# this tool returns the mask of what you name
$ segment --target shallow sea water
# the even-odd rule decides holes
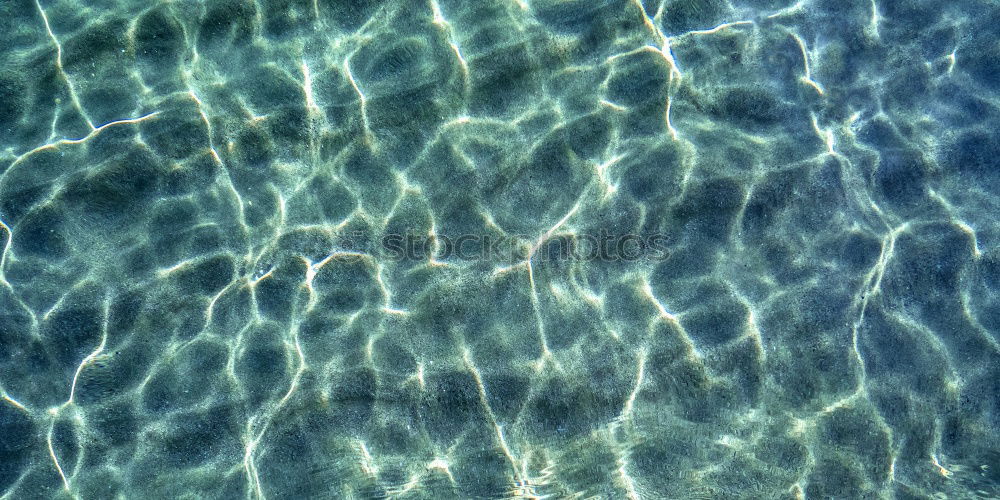
[[[653,498],[996,498],[1000,496],[1000,8],[996,1],[806,0],[552,0],[274,1],[2,0],[0,12],[0,498]]]

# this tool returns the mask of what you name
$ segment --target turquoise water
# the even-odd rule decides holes
[[[194,1],[1,0],[0,13],[0,498],[998,498],[1000,488],[1000,11],[996,1],[774,0]]]

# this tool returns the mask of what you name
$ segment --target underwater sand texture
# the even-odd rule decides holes
[[[1000,491],[1000,7],[995,1],[809,0],[398,0],[394,1],[254,0],[2,0],[0,12],[0,498],[603,498],[998,498]],[[635,259],[561,256],[558,246],[601,234],[658,236],[664,252]],[[413,235],[426,251],[402,259],[387,250],[387,240]],[[465,235],[467,255],[444,251]]]

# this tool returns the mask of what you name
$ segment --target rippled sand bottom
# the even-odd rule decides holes
[[[6,0],[0,9],[0,498],[908,498],[1000,496],[1000,165],[997,6],[986,2],[714,0],[614,1],[165,1]],[[626,259],[597,255],[567,258],[552,247],[604,234],[659,238],[663,252]],[[416,236],[428,251],[400,258],[385,243],[398,235]],[[473,237],[465,255],[446,251],[462,236]],[[509,253],[492,254],[486,241],[503,241]]]

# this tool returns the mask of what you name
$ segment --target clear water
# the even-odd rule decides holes
[[[562,0],[265,1],[2,0],[0,9],[0,498],[997,498],[1000,494],[1000,156],[1000,7],[995,1],[805,0]]]

